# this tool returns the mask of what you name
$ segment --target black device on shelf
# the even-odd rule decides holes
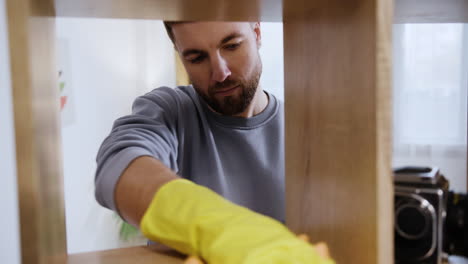
[[[442,264],[447,255],[455,255],[468,256],[468,199],[466,194],[456,193],[449,190],[449,183],[437,167],[420,167],[412,166],[394,169],[395,195],[395,264]]]

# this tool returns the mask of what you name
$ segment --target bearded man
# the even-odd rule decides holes
[[[199,256],[210,263],[332,263],[326,256],[322,258],[312,246],[299,239],[280,223],[284,221],[284,123],[282,103],[259,86],[262,67],[259,51],[261,44],[261,32],[260,23],[236,22],[165,22],[165,26],[193,85],[173,88],[161,87],[136,99],[133,106],[133,114],[117,119],[110,134],[103,143],[97,157],[98,166],[96,174],[96,198],[100,204],[117,212],[128,222],[140,228],[149,239],[165,244],[183,253]]]

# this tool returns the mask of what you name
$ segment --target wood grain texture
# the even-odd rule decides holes
[[[392,166],[393,143],[392,140],[392,109],[393,105],[392,94],[393,88],[392,81],[393,55],[392,57],[393,43],[393,21],[394,5],[392,1],[382,0],[376,1],[376,15],[375,19],[376,33],[376,51],[375,60],[376,80],[375,84],[376,102],[374,106],[376,116],[376,150],[375,157],[377,165],[376,182],[376,200],[377,206],[376,210],[377,232],[377,263],[385,263],[389,264],[393,263],[394,251],[394,190]]]
[[[394,23],[468,23],[468,0],[396,0],[395,5],[395,12]]]
[[[58,257],[66,255],[66,245],[61,148],[60,142],[58,90],[57,85],[57,72],[55,64],[55,31],[54,4],[52,0],[43,1],[21,0],[7,0],[7,8],[11,72],[16,144],[17,175],[19,202],[22,259],[23,263],[54,263],[47,260],[51,257]]]
[[[285,65],[286,172],[286,224],[297,233],[307,233],[314,242],[325,241],[329,244],[332,254],[338,263],[383,264],[393,263],[393,190],[391,178],[391,135],[391,86],[390,82],[391,56],[391,32],[392,2],[385,0],[356,0],[343,2],[338,0],[292,1],[285,3],[284,31]]]
[[[258,20],[276,22],[282,21],[283,4],[281,0],[255,1],[243,0],[239,1],[229,0],[220,1],[214,0],[187,1],[183,0],[82,0],[78,1],[72,0],[57,0],[57,16],[85,17],[124,18],[172,20],[218,20],[247,21]],[[395,0],[395,14],[394,19],[395,23],[443,23],[468,22],[468,0]]]
[[[282,21],[282,0],[225,0],[221,1],[217,0],[199,0],[195,1],[179,0],[82,0],[78,1],[74,0],[57,0],[56,10],[58,16],[85,17],[123,18],[144,19],[177,20],[191,20],[195,21],[199,20],[212,21],[222,20],[229,21],[256,21],[260,19],[263,21]]]
[[[178,264],[183,264],[183,259],[181,256],[168,252],[158,252],[142,246],[143,247],[136,247],[102,251],[87,253],[69,255],[66,263],[69,264],[122,264]]]

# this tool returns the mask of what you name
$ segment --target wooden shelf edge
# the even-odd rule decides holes
[[[69,264],[80,264],[84,263],[91,264],[122,264],[126,263],[137,264],[183,264],[183,257],[174,251],[166,250],[159,250],[145,246],[138,246],[140,247],[135,247],[116,249],[85,253],[73,254],[68,255],[66,263]]]
[[[57,17],[77,17],[110,18],[137,19],[180,20],[215,20],[248,21],[261,20],[267,22],[283,22],[283,5],[281,0],[269,0],[265,2],[258,0],[229,0],[225,1],[207,0],[195,1],[177,0],[172,1],[156,0],[151,1],[143,0],[83,0],[79,1],[69,0],[55,0],[56,12]],[[395,0],[395,6],[394,23],[468,23],[468,0]],[[208,13],[204,6],[210,6]],[[241,8],[245,5],[251,8]]]
[[[451,0],[447,1],[441,0],[395,0],[395,8],[394,23],[468,23],[468,0]]]
[[[182,20],[199,21],[259,21],[278,22],[282,21],[282,0],[269,0],[265,1],[257,0],[228,0],[224,1],[212,0],[189,1],[187,0],[173,0],[171,1],[161,0],[82,0],[78,1],[72,0],[55,0],[56,16],[61,17],[113,18],[130,19]]]

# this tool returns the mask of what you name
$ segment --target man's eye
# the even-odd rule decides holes
[[[192,59],[189,59],[189,62],[195,64],[200,63],[204,60],[205,56],[201,55],[199,56],[198,56]]]
[[[242,43],[232,43],[234,44],[229,44],[223,47],[226,49],[229,50],[233,50],[237,49],[240,45]]]

